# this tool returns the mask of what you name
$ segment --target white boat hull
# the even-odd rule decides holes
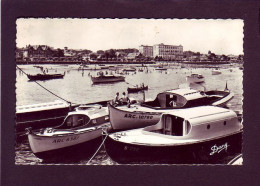
[[[47,152],[65,148],[69,147],[83,143],[90,141],[99,137],[101,137],[102,133],[102,128],[100,127],[94,129],[92,126],[91,130],[89,127],[89,129],[81,130],[81,132],[75,133],[70,133],[66,135],[54,136],[44,136],[37,134],[28,134],[29,143],[32,151],[35,154],[47,153]]]
[[[118,109],[110,105],[108,106],[109,110],[110,120],[111,125],[114,130],[123,130],[128,129],[139,128],[152,125],[157,123],[159,121],[161,113],[155,112],[132,112],[121,110]]]

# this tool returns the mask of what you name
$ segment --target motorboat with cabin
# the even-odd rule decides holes
[[[31,150],[38,158],[45,159],[52,158],[57,155],[57,156],[62,155],[68,152],[72,152],[77,149],[80,149],[83,153],[88,151],[88,144],[92,144],[92,142],[96,140],[101,139],[103,129],[109,126],[109,117],[107,107],[98,107],[94,104],[92,108],[91,106],[86,107],[82,107],[73,112],[69,112],[63,123],[61,125],[51,128],[47,128],[43,129],[39,132],[34,132],[29,128],[28,130],[28,138]],[[81,147],[84,146],[84,148]]]
[[[121,130],[139,128],[155,124],[159,121],[161,114],[170,110],[184,109],[187,108],[205,105],[221,106],[225,106],[233,97],[234,93],[230,91],[225,89],[224,91],[215,90],[207,91],[198,90],[188,87],[190,88],[179,88],[168,90],[158,94],[156,98],[152,101],[147,101],[140,103],[130,105],[116,106],[110,103],[108,105],[110,115],[110,119],[111,125],[113,130]]]
[[[220,72],[222,71],[218,70],[214,69],[216,70],[212,70],[212,75],[218,75],[222,73]]]
[[[205,80],[204,76],[200,74],[191,74],[191,75],[186,77],[187,82],[192,83],[203,83]]]
[[[242,136],[243,126],[240,119],[234,111],[225,108],[213,106],[203,106],[166,112],[160,117],[160,121],[154,125],[139,129],[135,129],[112,133],[106,133],[105,149],[111,159],[121,164],[147,164],[145,163],[166,164],[226,164],[229,158],[241,153],[242,147]]]
[[[59,79],[63,78],[65,74],[49,74],[43,73],[45,74],[39,74],[33,75],[27,74],[27,76],[30,81],[43,80],[58,79]]]
[[[97,83],[107,83],[116,82],[125,81],[125,77],[123,76],[108,75],[104,75],[104,73],[103,72],[99,72],[97,77],[91,76],[91,79],[94,84]]]

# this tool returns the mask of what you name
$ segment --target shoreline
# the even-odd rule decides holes
[[[236,64],[240,65],[244,64],[240,62],[236,62],[222,61],[224,62],[216,61],[212,61],[194,62],[190,62],[172,61],[158,61],[154,62],[148,61],[150,62],[142,61],[123,62],[111,61],[103,61],[97,62],[99,61],[93,62],[85,62],[81,61],[71,62],[50,62],[46,61],[32,62],[16,61],[16,64],[19,65],[31,65],[48,64],[53,65],[57,64],[66,65],[78,65],[83,64],[88,65],[113,64],[152,64],[161,63],[185,65],[185,64],[190,65],[190,64],[197,65],[217,65]]]

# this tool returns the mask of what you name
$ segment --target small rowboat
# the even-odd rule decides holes
[[[132,88],[128,87],[127,89],[128,93],[136,93],[143,90],[148,90],[148,86],[143,86],[145,87],[136,87]]]
[[[242,138],[243,126],[239,120],[235,112],[231,110],[219,107],[211,106],[202,106],[175,111],[171,111],[162,115],[159,122],[155,125],[149,126],[144,128],[106,134],[105,148],[107,153],[111,159],[121,164],[145,164],[149,163],[172,164],[226,164],[225,160],[229,157],[233,157],[241,153],[242,147]]]
[[[45,80],[56,79],[63,78],[64,76],[64,74],[45,74],[29,75],[28,73],[27,77],[30,78],[28,79],[33,81],[38,80]]]
[[[81,149],[80,152],[87,152],[89,147],[91,146],[87,146],[99,138],[101,139],[103,128],[109,127],[109,120],[108,111],[106,107],[105,108],[89,107],[87,110],[86,106],[84,109],[76,109],[76,111],[70,112],[67,116],[62,124],[56,127],[43,129],[39,132],[33,132],[29,127],[28,132],[28,138],[31,150],[38,157],[42,159],[51,159],[57,156],[62,155],[67,153],[65,152],[72,152],[77,149]],[[84,146],[84,148],[81,147]]]

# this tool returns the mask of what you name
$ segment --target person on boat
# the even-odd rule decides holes
[[[177,105],[177,97],[173,97],[171,101],[170,100],[169,104],[171,107],[176,107]]]
[[[120,103],[119,94],[119,92],[117,92],[115,97],[113,101],[113,104],[116,105],[120,105],[121,101]]]
[[[121,93],[123,94],[123,96],[120,100],[122,105],[128,105],[130,102],[129,98],[127,97],[125,92]]]

